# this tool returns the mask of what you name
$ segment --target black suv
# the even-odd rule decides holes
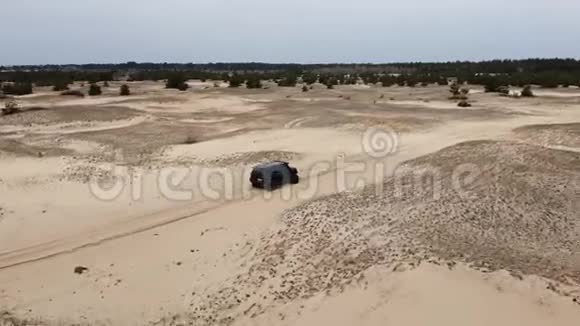
[[[287,184],[297,184],[299,181],[298,170],[295,168],[290,166],[288,162],[278,161],[274,161],[265,163],[255,166],[251,172],[250,181],[253,187],[262,189],[273,190]]]

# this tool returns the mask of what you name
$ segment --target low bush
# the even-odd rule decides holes
[[[68,91],[61,92],[60,95],[63,96],[73,96],[82,97],[86,96],[79,90],[66,90]]]
[[[124,84],[120,87],[120,96],[129,96],[130,94],[130,89],[128,85]]]
[[[186,82],[187,80],[183,74],[174,74],[168,78],[166,82],[166,88],[171,89],[177,89],[181,91],[185,91],[189,88],[188,84]]]
[[[483,83],[485,90],[485,92],[495,92],[504,93],[507,86],[508,90],[508,94],[509,92],[508,82],[502,77],[489,76],[483,79]]]
[[[262,86],[261,81],[259,77],[250,77],[252,78],[248,78],[246,82],[246,87],[249,89],[257,89],[262,88]]]
[[[231,88],[236,88],[240,87],[244,80],[242,77],[237,74],[233,74],[232,76],[228,78],[229,86]]]
[[[468,99],[469,89],[467,88],[460,88],[460,86],[455,82],[454,82],[449,85],[450,86],[450,90],[449,90],[452,95],[449,99],[456,100],[466,100]]]
[[[14,114],[20,111],[18,104],[14,101],[9,101],[5,103],[5,107],[1,110],[2,115],[7,115]]]
[[[2,86],[2,92],[7,95],[23,95],[32,94],[33,92],[33,88],[31,83],[27,82],[19,82],[17,83],[7,83]]]
[[[96,84],[92,83],[89,87],[88,95],[91,96],[97,96],[102,94],[102,92],[101,87]]]
[[[505,96],[509,96],[510,92],[510,90],[509,86],[501,86],[497,88],[496,92],[500,93],[500,95]]]
[[[525,85],[521,93],[521,96],[524,97],[534,97],[533,91],[532,90],[531,85]]]
[[[463,100],[459,102],[458,105],[460,107],[471,107],[472,105],[468,102],[465,100]]]
[[[281,87],[295,87],[297,83],[297,77],[294,75],[289,75],[277,81],[278,86]]]
[[[69,87],[67,82],[65,81],[59,81],[54,83],[52,90],[56,92],[69,90]]]

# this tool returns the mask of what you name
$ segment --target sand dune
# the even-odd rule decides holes
[[[580,163],[576,131],[580,113],[570,99],[541,97],[517,100],[486,93],[472,94],[479,105],[471,109],[457,109],[445,87],[414,88],[341,87],[331,90],[316,88],[306,94],[297,88],[258,90],[214,88],[195,82],[196,89],[182,92],[163,89],[162,83],[133,82],[130,89],[137,95],[122,99],[110,92],[101,98],[65,99],[52,93],[22,99],[38,109],[0,118],[0,312],[0,324],[87,325],[353,325],[515,325],[570,325],[580,318],[580,306],[572,300],[580,297],[579,217]],[[285,158],[300,169],[302,183],[270,194],[250,188],[245,171],[258,161]],[[382,157],[369,155],[364,133],[371,128],[387,131],[395,150]],[[158,178],[166,171],[189,172],[172,190],[190,190],[193,197],[179,200],[164,195]],[[115,174],[127,183],[113,200],[98,199],[88,186],[94,181],[112,181]],[[224,179],[212,179],[202,186],[199,171],[230,175],[235,179],[228,198]],[[88,268],[81,275],[74,272],[80,266]],[[376,103],[382,97],[397,100]]]

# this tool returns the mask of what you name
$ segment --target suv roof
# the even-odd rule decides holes
[[[272,161],[270,162],[262,163],[256,166],[255,169],[268,169],[284,165],[288,165],[288,162],[280,161]]]

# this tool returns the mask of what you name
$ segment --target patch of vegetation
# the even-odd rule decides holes
[[[9,101],[5,103],[5,106],[6,107],[2,108],[2,115],[9,115],[14,114],[19,112],[20,110],[18,103],[15,101]]]
[[[187,79],[185,75],[180,73],[174,73],[167,79],[166,84],[166,88],[169,89],[177,89],[181,91],[186,91],[189,87],[187,83],[186,84]]]
[[[14,66],[0,71],[0,83],[11,84],[20,83],[41,86],[54,86],[56,81],[69,84],[78,81],[87,81],[91,83],[103,82],[105,88],[117,76],[129,76],[129,80],[139,81],[146,80],[167,80],[169,88],[185,90],[186,80],[196,79],[203,80],[223,80],[230,83],[230,87],[239,87],[247,80],[259,75],[259,79],[276,81],[279,85],[292,87],[300,83],[311,85],[318,82],[327,86],[364,84],[375,85],[380,82],[386,87],[394,84],[411,86],[432,84],[447,85],[447,80],[453,78],[461,85],[465,82],[475,85],[485,85],[488,92],[496,92],[499,86],[512,85],[522,87],[526,85],[539,85],[543,87],[554,87],[574,85],[580,85],[580,60],[572,59],[527,59],[525,60],[497,60],[478,62],[458,61],[454,62],[434,63],[345,64],[313,64],[309,65],[293,64],[233,63],[189,64],[167,63],[158,64],[129,62],[122,64],[97,64],[77,65],[72,69],[65,69],[61,66],[53,65],[27,66]],[[30,91],[7,90],[9,94],[24,95]],[[180,76],[175,83],[176,74]]]
[[[395,84],[396,84],[396,80],[392,77],[388,75],[387,75],[380,77],[380,81],[383,87],[389,87]]]
[[[461,100],[458,104],[459,107],[471,107],[472,105],[466,100]]]
[[[481,81],[484,86],[485,92],[489,93],[492,92],[496,92],[501,93],[507,85],[507,82],[502,78],[493,76],[489,76]]]
[[[308,85],[311,85],[317,82],[318,80],[318,75],[314,73],[304,73],[302,77],[302,81]]]
[[[525,85],[521,93],[521,96],[524,97],[534,97],[535,95],[533,93],[531,85]]]
[[[68,82],[63,80],[62,80],[54,83],[52,90],[56,92],[69,90]]]
[[[455,100],[467,100],[469,92],[469,89],[464,87],[465,88],[461,88],[458,83],[454,82],[449,85],[450,88],[449,91],[452,95],[451,95],[450,99]]]
[[[279,87],[295,87],[297,83],[297,76],[293,74],[288,74],[287,76],[279,80],[278,81],[277,83]]]
[[[130,89],[128,85],[127,84],[123,84],[120,88],[120,96],[129,96],[130,94]]]
[[[259,76],[250,76],[246,81],[246,87],[249,89],[257,89],[262,88],[261,80]]]
[[[88,94],[90,96],[97,96],[102,94],[102,92],[101,87],[96,84],[97,83],[92,83],[91,85],[90,83]]]
[[[237,88],[241,86],[244,82],[244,78],[237,74],[233,74],[232,76],[228,78],[229,86],[231,88]]]
[[[71,96],[84,97],[85,95],[82,91],[78,90],[68,90],[60,93],[61,96]]]
[[[334,89],[335,86],[338,85],[338,79],[334,78],[335,77],[331,77],[326,79],[324,84],[326,85],[327,89]]]
[[[28,82],[16,82],[14,83],[6,83],[2,85],[2,92],[7,95],[18,95],[16,96],[32,94],[33,92],[33,88],[32,83]]]
[[[449,92],[452,94],[451,99],[455,99],[460,96],[460,88],[458,84],[454,82],[448,86],[450,87]]]
[[[501,86],[497,88],[496,92],[503,96],[509,96],[510,94],[510,90],[509,86]]]

